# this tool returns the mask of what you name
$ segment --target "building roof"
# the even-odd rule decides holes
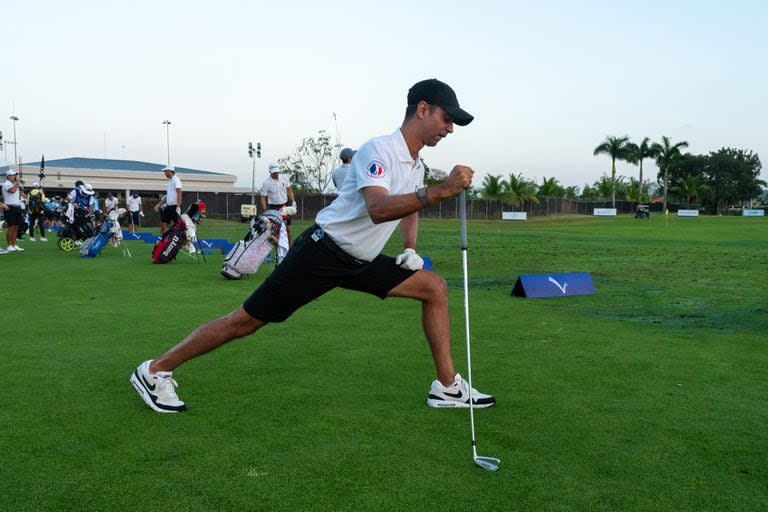
[[[136,161],[78,157],[59,159],[45,161],[45,167],[60,168],[91,169],[125,171],[162,171],[166,164],[158,164]],[[175,167],[176,173],[201,174],[209,174],[216,175],[221,173],[203,170]],[[25,162],[21,165],[28,166],[39,166],[41,162]]]

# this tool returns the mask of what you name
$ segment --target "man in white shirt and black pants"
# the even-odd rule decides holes
[[[15,244],[16,243],[20,228],[24,224],[23,213],[24,202],[23,204],[21,186],[17,172],[10,168],[6,173],[6,180],[2,186],[2,192],[4,207],[4,216],[7,228],[6,236],[7,246],[3,252],[25,251],[24,249]]]
[[[167,186],[167,193],[153,209],[160,212],[161,228],[161,235],[165,233],[168,229],[169,225],[177,221],[181,213],[182,195],[182,183],[175,173],[175,167],[168,165],[163,170],[168,181]]]
[[[129,228],[131,233],[135,233],[136,228],[140,226],[140,218],[143,213],[141,198],[137,191],[133,191],[128,197],[126,201],[127,206],[130,218],[130,223]]]
[[[267,209],[279,210],[285,206],[295,204],[295,197],[289,179],[284,175],[280,173],[280,169],[278,165],[274,163],[270,163],[268,168],[270,175],[263,183],[260,194],[260,204],[263,211]],[[285,225],[289,246],[292,242],[291,225],[291,216],[283,213],[283,221]]]
[[[391,134],[371,139],[359,148],[337,198],[317,215],[316,222],[299,237],[283,261],[243,304],[227,315],[198,327],[181,342],[156,359],[144,361],[132,374],[131,382],[146,404],[155,411],[170,413],[186,410],[186,406],[176,394],[172,371],[187,361],[215,349],[231,340],[252,334],[268,323],[284,321],[295,311],[337,287],[372,294],[382,299],[389,297],[411,298],[420,302],[423,331],[429,343],[437,376],[428,392],[427,404],[433,407],[489,407],[496,403],[495,397],[474,390],[455,372],[450,349],[451,332],[446,281],[435,273],[422,269],[423,260],[416,252],[418,212],[423,208],[455,196],[472,184],[473,169],[464,165],[455,165],[445,182],[429,187],[424,186],[424,169],[418,152],[425,146],[433,146],[453,132],[454,124],[465,126],[474,118],[460,107],[454,91],[445,83],[432,79],[418,82],[408,92],[405,118],[400,128]],[[381,254],[385,244],[399,225],[405,250],[395,258]],[[361,321],[360,329],[367,329]]]

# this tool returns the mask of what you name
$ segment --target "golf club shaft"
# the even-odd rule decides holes
[[[463,189],[459,195],[459,209],[463,278],[464,302],[464,318],[466,342],[467,366],[467,374],[470,391],[470,408],[471,441],[473,453],[473,457],[477,457],[475,429],[474,422],[474,405],[471,393],[473,388],[472,383],[470,331],[469,314],[468,283],[467,235],[466,200],[466,193]]]

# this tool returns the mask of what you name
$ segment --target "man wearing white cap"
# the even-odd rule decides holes
[[[177,384],[172,372],[184,363],[236,339],[252,334],[268,324],[283,322],[300,308],[311,303],[335,287],[374,295],[382,299],[390,297],[411,298],[421,303],[422,327],[432,353],[436,376],[427,395],[427,405],[438,408],[492,407],[497,399],[472,388],[455,370],[451,354],[451,328],[447,284],[444,278],[423,268],[423,260],[416,252],[419,211],[428,206],[454,197],[472,184],[473,169],[464,165],[455,165],[445,181],[429,187],[423,185],[424,170],[419,151],[426,146],[433,147],[454,131],[454,125],[467,126],[474,117],[460,107],[455,93],[450,86],[434,78],[417,83],[408,91],[404,122],[394,133],[373,138],[361,146],[337,199],[318,213],[315,224],[301,234],[285,258],[243,304],[226,315],[198,327],[182,341],[160,356],[143,362],[131,376],[132,385],[150,408],[160,413],[177,413],[188,408],[175,392]],[[382,392],[393,391],[392,401],[403,400],[402,382],[393,386],[385,376],[386,364],[370,371],[371,382],[381,380],[372,400],[382,401]],[[354,343],[365,343],[368,338],[369,321],[379,309],[366,308],[357,331],[350,335]],[[399,226],[403,240],[403,253],[396,257],[381,254],[391,235]],[[313,332],[298,332],[300,337],[312,339]],[[224,389],[216,396],[230,396]],[[398,316],[397,321],[412,321]],[[308,360],[303,367],[312,367]],[[361,397],[365,390],[356,390]]]
[[[280,169],[278,165],[274,163],[270,163],[268,167],[270,175],[264,182],[261,189],[260,203],[262,210],[272,209],[280,211],[285,206],[291,206],[295,204],[295,197],[288,178],[280,173]],[[291,229],[291,216],[283,213],[283,220],[286,228],[289,246],[292,242]]]
[[[167,187],[167,193],[153,209],[160,212],[161,228],[161,235],[167,231],[170,224],[177,221],[181,213],[182,195],[182,182],[175,173],[175,167],[169,165],[162,170],[168,180]]]
[[[342,162],[342,165],[332,171],[332,180],[337,190],[340,190],[342,184],[349,170],[351,164],[352,158],[356,152],[350,148],[344,148],[339,155]]]
[[[2,185],[4,215],[7,227],[6,237],[7,243],[6,252],[23,251],[24,249],[16,245],[19,227],[23,224],[22,208],[23,204],[21,196],[21,188],[17,172],[10,168],[6,173],[6,180]]]

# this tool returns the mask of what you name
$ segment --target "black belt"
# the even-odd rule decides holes
[[[315,224],[307,230],[307,232],[312,240],[320,243],[341,260],[347,264],[358,267],[367,265],[369,262],[355,258],[345,251],[332,240],[319,225]]]

